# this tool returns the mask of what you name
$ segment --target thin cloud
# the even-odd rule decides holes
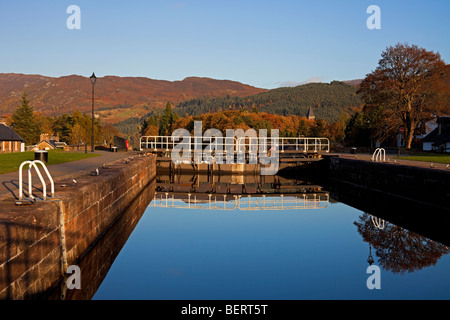
[[[319,83],[323,82],[323,78],[319,76],[315,76],[317,77],[312,77],[307,79],[307,80],[301,82],[295,81],[291,81],[277,82],[276,85],[280,87],[294,87],[303,85],[311,83]]]

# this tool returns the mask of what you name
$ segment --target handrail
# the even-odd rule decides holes
[[[372,156],[371,160],[377,162],[380,160],[381,161],[386,162],[386,152],[384,148],[377,148],[374,152]]]
[[[53,179],[48,170],[44,162],[43,162],[39,160],[34,160],[34,164],[35,163],[41,164],[45,172],[46,173],[51,185],[51,193],[53,199],[55,191],[54,188],[54,183]]]
[[[142,136],[140,139],[140,151],[143,151],[145,145],[145,149],[152,149],[155,151],[160,147],[159,149],[164,149],[167,151],[169,151],[175,147],[175,145],[183,145],[187,143],[183,142],[175,142],[176,137],[170,136]],[[191,150],[195,149],[195,145],[198,143],[202,145],[208,142],[204,140],[209,138],[209,144],[214,137],[202,137],[190,136],[187,145],[190,151]],[[233,143],[228,142],[230,138],[223,137],[224,142],[220,144],[226,148],[223,149],[225,153],[227,150],[226,146],[233,146],[233,150],[236,145],[236,137],[233,137]],[[217,147],[218,143],[216,138],[214,145]],[[200,142],[196,141],[200,140]]]
[[[34,199],[32,191],[32,178],[31,169],[34,168],[40,180],[43,187],[43,200],[45,201],[47,198],[47,189],[45,181],[41,173],[37,164],[41,164],[49,179],[51,186],[51,194],[54,198],[54,182],[46,166],[42,161],[38,160],[32,161],[26,161],[21,164],[19,168],[19,201],[23,201],[23,175],[22,171],[24,166],[28,164],[28,176],[29,198]]]
[[[228,149],[232,149],[237,152],[245,152],[246,148],[255,147],[257,151],[262,145],[263,153],[270,144],[271,147],[273,141],[278,148],[280,152],[292,150],[307,152],[330,152],[330,142],[328,138],[316,137],[296,137],[298,138],[284,137],[273,138],[267,137],[233,137],[233,142],[231,143],[227,137],[222,137],[223,140],[221,144],[225,153]],[[169,136],[142,136],[140,139],[140,151],[147,149],[152,149],[155,151],[159,149],[165,149],[165,151],[169,151],[175,147],[175,145],[182,145],[187,143],[185,142],[175,142],[175,137]],[[191,136],[190,135],[188,143],[189,150],[193,150],[197,143],[202,146],[206,143],[208,143],[208,137],[210,144],[213,137]],[[214,145],[217,150],[218,143],[216,138]],[[245,142],[247,138],[249,142]],[[211,152],[211,144],[210,145],[210,150]]]
[[[285,137],[274,138],[279,143],[275,143],[279,148],[280,152],[291,150],[306,152],[310,151],[319,152],[321,151],[326,152],[330,152],[330,143],[328,138],[316,137],[299,137],[297,138]],[[257,148],[261,145],[265,147],[272,144],[272,138],[264,137],[239,137],[237,141],[237,150],[242,152],[242,148],[248,146],[250,151],[252,146],[254,146]],[[263,140],[264,142],[262,145],[259,140]],[[248,138],[248,143],[244,140]]]

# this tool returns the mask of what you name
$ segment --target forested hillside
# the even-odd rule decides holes
[[[189,115],[194,116],[211,112],[219,112],[229,110],[234,110],[245,109],[251,111],[256,109],[261,112],[286,116],[291,115],[305,116],[310,106],[312,107],[316,117],[331,123],[338,121],[342,114],[352,115],[356,109],[362,108],[362,102],[356,93],[358,87],[347,84],[343,82],[334,81],[328,84],[326,83],[313,83],[296,87],[287,87],[270,90],[265,92],[243,98],[228,96],[224,98],[198,98],[179,103],[175,110],[181,116]]]

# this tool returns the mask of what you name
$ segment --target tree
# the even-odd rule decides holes
[[[158,122],[154,115],[151,115],[148,119],[143,121],[141,124],[140,135],[143,136],[157,136],[159,135],[159,131]]]
[[[100,127],[100,136],[103,141],[103,143],[106,143],[106,145],[110,144],[114,144],[114,136],[119,136],[120,134],[118,130],[113,125],[108,123]]]
[[[393,121],[398,121],[397,126],[403,125],[405,129],[405,140],[407,148],[411,148],[414,132],[420,122],[424,122],[431,118],[435,113],[442,109],[442,104],[449,104],[448,100],[443,102],[442,90],[439,90],[437,84],[444,81],[445,65],[439,53],[428,51],[415,45],[397,44],[386,49],[383,53],[376,70],[366,76],[362,83],[359,92],[367,105],[376,106],[382,106],[385,113],[385,119],[389,120],[391,125],[397,125]]]
[[[55,119],[52,125],[52,129],[53,133],[59,136],[60,141],[67,142],[65,143],[70,143],[71,139],[72,129],[75,123],[74,122],[74,118],[71,116],[67,114],[63,114]]]
[[[318,119],[320,120],[316,120],[314,125],[310,130],[310,135],[313,137],[325,137],[329,136],[328,131],[327,124],[324,120]]]
[[[71,145],[78,145],[86,143],[88,140],[88,138],[85,131],[81,126],[81,125],[77,123],[71,128],[70,139],[69,141]]]
[[[367,119],[365,119],[364,114],[359,112],[357,112],[347,121],[344,133],[345,135],[345,141],[347,145],[363,147],[361,146],[367,146],[370,140],[370,130],[368,124]]]
[[[41,131],[41,124],[36,118],[34,112],[33,107],[29,105],[30,101],[29,101],[25,92],[24,93],[21,98],[21,104],[12,115],[12,120],[14,127],[15,132],[21,136],[26,144],[29,145],[35,144],[39,142],[40,135]]]
[[[166,107],[160,119],[159,124],[159,134],[162,136],[169,135],[172,131],[173,124],[179,119],[178,115],[172,111],[172,107],[170,103],[171,102],[167,102]]]

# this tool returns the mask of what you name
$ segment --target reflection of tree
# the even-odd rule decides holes
[[[435,265],[441,256],[449,252],[448,248],[444,245],[387,222],[382,230],[374,226],[370,215],[365,213],[359,217],[359,221],[354,223],[357,227],[358,231],[362,236],[364,241],[369,243],[376,251],[379,265],[385,269],[397,273],[413,272],[429,266]]]

